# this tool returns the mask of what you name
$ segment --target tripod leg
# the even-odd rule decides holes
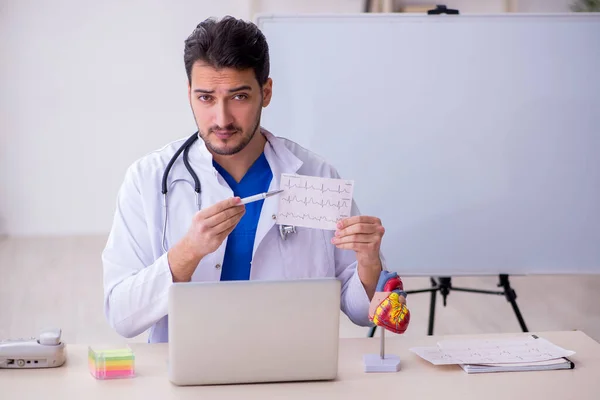
[[[504,292],[507,300],[510,302],[513,309],[523,332],[528,332],[528,330],[522,315],[518,306],[516,302],[516,292],[511,288],[509,280],[508,275],[502,274],[499,276],[500,282],[498,286],[502,286],[504,288]]]
[[[429,325],[428,328],[428,335],[433,335],[434,323],[435,312],[436,300],[436,294],[437,290],[432,290],[431,294],[430,303]],[[434,289],[437,285],[437,282],[433,278],[429,278],[431,279],[431,284]]]

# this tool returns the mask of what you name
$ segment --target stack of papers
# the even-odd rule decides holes
[[[541,370],[574,368],[574,364],[566,358],[576,353],[562,348],[546,340],[535,336],[518,339],[476,340],[448,340],[439,342],[433,347],[414,347],[409,350],[435,365],[445,365],[458,364],[468,373]]]

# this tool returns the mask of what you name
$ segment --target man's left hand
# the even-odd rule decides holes
[[[354,216],[338,221],[337,228],[332,243],[341,249],[354,250],[356,253],[358,265],[362,267],[381,267],[380,252],[381,241],[385,231],[380,219],[372,216]]]

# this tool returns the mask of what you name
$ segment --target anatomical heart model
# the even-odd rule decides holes
[[[365,372],[398,372],[400,365],[400,360],[398,356],[385,354],[385,330],[398,334],[404,333],[408,326],[410,319],[410,313],[406,305],[406,293],[403,289],[403,285],[401,280],[395,272],[382,271],[377,286],[376,291],[370,304],[369,317],[373,323],[381,328],[381,347],[379,355],[373,354],[364,355]]]

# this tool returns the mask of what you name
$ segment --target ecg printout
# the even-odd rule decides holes
[[[279,208],[277,216],[277,223],[283,225],[290,225],[320,229],[335,230],[337,222],[341,219],[351,216],[351,212],[354,182],[347,180],[315,177],[302,175],[282,174],[279,188],[285,191],[279,195]]]
[[[527,363],[545,361],[573,355],[574,351],[566,350],[542,338],[535,339],[529,338],[525,339],[491,340],[440,341],[436,347],[414,347],[409,350],[435,365],[456,364],[493,364],[516,363]]]

